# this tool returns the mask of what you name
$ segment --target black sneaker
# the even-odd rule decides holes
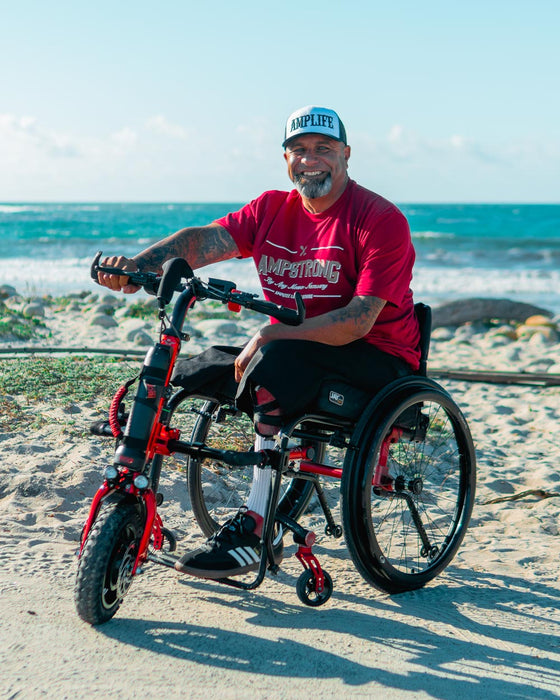
[[[187,553],[175,563],[175,570],[202,578],[217,579],[240,575],[259,569],[261,559],[262,547],[260,534],[255,534],[262,531],[263,518],[255,513],[242,508],[234,517],[223,525],[218,532],[211,536],[203,546],[196,550]],[[282,527],[274,537],[273,543],[274,563],[278,565],[282,560],[283,554]]]

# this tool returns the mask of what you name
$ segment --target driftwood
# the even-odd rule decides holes
[[[555,497],[560,497],[560,493],[556,492],[550,492],[540,489],[531,489],[525,491],[507,496],[499,497],[483,502],[482,505],[486,505],[518,500],[530,496],[535,496],[541,499],[545,499]]]
[[[523,323],[529,317],[535,315],[542,315],[550,318],[553,314],[548,310],[525,303],[517,302],[507,299],[477,298],[470,298],[454,301],[432,309],[432,327],[453,326],[458,326],[467,322],[495,320],[512,321]]]

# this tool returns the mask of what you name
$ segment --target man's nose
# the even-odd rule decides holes
[[[312,151],[306,151],[303,155],[301,159],[302,161],[306,163],[315,162],[317,159],[317,154]]]

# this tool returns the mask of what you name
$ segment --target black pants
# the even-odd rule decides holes
[[[397,378],[413,374],[410,366],[403,360],[382,351],[362,340],[341,346],[331,346],[311,341],[281,340],[268,343],[259,350],[250,362],[239,386],[234,383],[234,362],[241,349],[225,346],[213,346],[196,357],[178,362],[172,381],[176,385],[183,386],[195,393],[211,396],[219,395],[235,396],[240,408],[250,413],[253,405],[251,388],[263,385],[275,397],[284,414],[294,416],[301,414],[312,405],[323,382],[328,380],[343,381],[373,394]]]

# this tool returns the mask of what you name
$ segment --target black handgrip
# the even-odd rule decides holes
[[[256,299],[247,304],[248,308],[252,309],[258,312],[266,314],[275,318],[286,325],[296,326],[301,324],[305,319],[305,306],[300,293],[296,292],[294,296],[296,304],[296,309],[289,309],[285,307],[277,305],[271,302],[263,301]]]
[[[90,274],[92,279],[98,284],[98,272],[122,276],[128,276],[130,284],[136,285],[144,288],[147,293],[155,295],[160,285],[160,281],[161,277],[155,273],[150,272],[130,271],[110,266],[103,266],[98,264],[103,251],[98,251],[90,267]]]

